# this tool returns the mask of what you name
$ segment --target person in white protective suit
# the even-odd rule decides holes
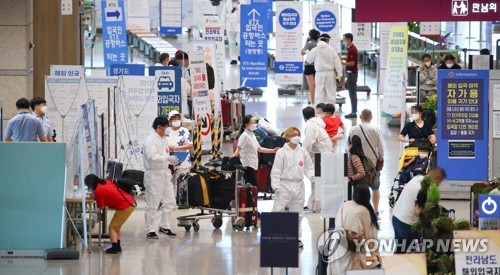
[[[157,231],[172,237],[177,236],[171,230],[170,223],[170,219],[172,212],[176,206],[174,191],[171,181],[172,177],[170,169],[168,168],[169,164],[176,166],[180,161],[174,156],[170,156],[168,140],[165,134],[169,124],[167,118],[163,117],[157,117],[152,124],[154,131],[145,140],[143,151],[144,164],[145,168],[144,182],[145,188],[145,200],[147,205],[145,211],[145,224],[148,239],[158,239]],[[159,207],[162,203],[160,227],[157,229],[155,214]]]
[[[246,0],[226,0],[221,13],[221,21],[223,25],[226,29],[227,36],[230,48],[229,53],[231,60],[230,65],[236,65],[239,56],[240,48],[239,50],[240,42],[240,4],[247,4]]]
[[[294,127],[290,127],[285,131],[284,136],[288,142],[282,148],[277,151],[271,174],[271,186],[275,193],[275,197],[272,212],[283,212],[287,206],[290,212],[297,212],[299,215],[299,248],[304,247],[300,239],[302,230],[300,226],[305,199],[305,195],[304,176],[312,180],[314,176],[314,172],[312,160],[306,150],[300,146],[300,130]]]
[[[304,132],[303,147],[308,153],[314,164],[315,155],[318,153],[329,152],[333,152],[334,148],[328,134],[325,129],[325,123],[321,117],[315,117],[315,111],[313,107],[307,107],[302,110],[303,115],[306,125]],[[305,209],[313,211],[320,211],[320,199],[315,197],[315,179],[311,180],[311,194],[309,198],[308,203]]]
[[[327,33],[321,35],[316,48],[312,49],[306,56],[306,62],[314,64],[316,72],[315,78],[316,86],[316,98],[315,103],[329,103],[335,105],[336,101],[336,89],[337,85],[336,81],[340,81],[343,71],[341,61],[339,55],[336,53],[334,48],[329,45],[330,37]]]

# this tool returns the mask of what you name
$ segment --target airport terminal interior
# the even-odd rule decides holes
[[[34,195],[30,190],[16,190],[15,182],[38,180],[40,185],[46,184],[46,178],[51,178],[51,148],[38,151],[33,147],[21,147],[9,148],[11,142],[0,142],[0,185],[5,194],[0,196],[0,274],[500,274],[499,243],[500,210],[486,218],[476,215],[480,197],[471,191],[471,185],[483,181],[482,196],[488,196],[492,203],[498,202],[500,158],[492,158],[500,152],[500,66],[498,65],[500,42],[500,21],[493,20],[440,20],[440,22],[411,22],[402,16],[397,23],[392,16],[387,23],[363,21],[361,26],[353,23],[354,11],[359,11],[359,17],[366,13],[359,5],[370,1],[336,0],[336,1],[257,1],[243,0],[212,1],[212,0],[0,0],[0,33],[4,41],[0,42],[0,110],[2,110],[1,123],[4,141],[9,131],[6,130],[10,121],[16,114],[16,103],[19,98],[45,97],[49,111],[45,117],[62,124],[50,129],[57,129],[57,143],[64,141],[66,150],[62,158],[64,180],[50,185],[65,191],[58,212],[50,214],[41,225],[33,221],[14,217],[32,211],[34,214],[38,206],[45,205],[58,192],[46,190]],[[401,180],[401,160],[409,143],[400,141],[400,132],[407,123],[412,123],[415,111],[412,107],[419,103],[427,110],[429,105],[420,102],[420,89],[428,82],[419,82],[423,74],[419,68],[427,65],[421,56],[428,53],[434,67],[448,64],[445,56],[452,55],[454,64],[460,65],[463,72],[477,72],[480,85],[466,91],[479,90],[481,103],[477,105],[480,123],[475,133],[467,138],[457,138],[461,146],[472,146],[451,152],[447,149],[453,138],[437,137],[437,144],[430,148],[432,158],[429,165],[435,168],[442,167],[445,173],[446,190],[437,199],[443,209],[451,210],[444,215],[451,221],[466,221],[474,238],[489,238],[490,252],[456,253],[450,264],[449,256],[440,258],[442,266],[426,261],[426,253],[399,254],[389,250],[379,250],[380,257],[371,258],[365,253],[347,252],[375,265],[366,270],[356,264],[339,272],[331,263],[322,268],[319,249],[325,232],[333,232],[326,209],[308,208],[308,198],[311,196],[311,181],[305,176],[301,163],[304,191],[299,190],[304,198],[303,218],[300,221],[302,247],[298,248],[298,267],[283,268],[276,264],[274,268],[263,267],[261,244],[264,230],[261,218],[273,210],[277,196],[283,196],[283,190],[274,194],[270,190],[258,190],[257,211],[259,217],[256,227],[235,227],[234,218],[241,214],[229,211],[230,215],[223,214],[221,227],[214,229],[213,215],[204,216],[190,227],[178,226],[178,218],[210,211],[197,206],[176,205],[169,217],[171,230],[176,236],[158,234],[159,238],[150,238],[145,228],[148,206],[148,190],[135,196],[137,206],[123,225],[119,236],[121,253],[106,253],[107,249],[116,245],[110,241],[108,227],[116,210],[108,208],[104,211],[105,222],[88,190],[87,202],[82,204],[82,191],[85,193],[84,177],[92,172],[103,178],[109,173],[110,159],[123,164],[123,169],[147,170],[143,164],[147,149],[142,147],[147,140],[139,138],[155,134],[151,127],[152,121],[138,117],[143,113],[151,113],[145,105],[137,113],[137,104],[127,103],[126,100],[134,100],[132,88],[125,97],[120,95],[131,82],[123,72],[133,70],[128,64],[139,65],[140,77],[148,77],[151,68],[161,66],[160,53],[169,53],[168,59],[184,63],[188,54],[191,62],[197,55],[196,43],[210,36],[208,28],[222,26],[227,29],[219,33],[223,39],[223,60],[212,43],[214,61],[212,67],[216,67],[217,80],[220,80],[211,96],[215,92],[215,101],[220,101],[220,94],[231,99],[231,94],[225,91],[245,86],[254,89],[249,95],[244,93],[252,89],[242,91],[238,98],[241,101],[229,104],[231,108],[244,103],[244,113],[266,121],[282,134],[289,126],[300,130],[301,143],[303,148],[308,124],[302,113],[307,106],[316,110],[317,99],[315,103],[310,95],[310,85],[303,74],[302,63],[313,50],[299,54],[300,72],[287,70],[282,64],[290,63],[293,68],[297,62],[296,54],[291,53],[298,42],[301,51],[312,29],[327,26],[317,22],[318,13],[334,14],[333,30],[327,37],[333,52],[338,49],[344,77],[349,79],[352,67],[345,64],[351,61],[344,33],[353,33],[352,43],[358,47],[358,35],[368,40],[369,49],[362,49],[355,58],[358,68],[357,87],[367,87],[368,90],[357,90],[357,113],[352,117],[351,97],[347,86],[325,88],[326,92],[334,93],[335,115],[340,118],[344,126],[344,134],[337,142],[337,155],[346,156],[346,162],[326,163],[323,155],[310,164],[336,167],[334,171],[344,171],[350,164],[351,148],[348,133],[362,123],[360,116],[365,109],[371,111],[372,117],[370,124],[380,129],[384,153],[382,170],[380,171],[380,199],[376,221],[380,229],[375,231],[377,239],[391,240],[396,238],[393,216],[395,183]],[[61,72],[67,71],[67,65],[78,65],[84,73],[81,77],[106,79],[110,74],[117,76],[116,83],[101,91],[108,102],[112,96],[123,111],[116,111],[114,120],[128,108],[133,111],[123,124],[115,124],[112,134],[112,114],[107,122],[108,111],[116,107],[104,105],[103,109],[85,98],[82,113],[80,106],[69,106],[76,101],[63,103],[65,107],[56,107],[49,105],[59,101],[54,91],[63,87],[64,81],[57,82],[59,78],[64,80],[64,74],[54,75],[51,65],[60,65]],[[244,54],[245,49],[252,54],[252,42],[259,41],[249,37],[241,38],[241,46],[226,41],[234,32],[239,37],[240,30],[227,31],[235,26],[230,26],[235,12],[250,11],[253,5],[258,12],[272,6],[271,20],[259,14],[261,22],[274,20],[274,28],[265,35],[264,43],[267,43],[264,72],[256,71],[254,75],[252,65],[243,65],[260,58],[258,48],[253,48],[253,55]],[[219,146],[220,157],[232,157],[236,146],[234,140],[238,140],[236,126],[241,127],[243,115],[232,109],[228,113],[231,116],[229,128],[217,126],[217,118],[211,127],[227,132]],[[469,0],[470,1],[446,0],[446,4],[453,8],[453,3],[468,5],[468,14],[473,16],[477,4],[482,15],[500,20],[500,1]],[[22,158],[32,158],[30,152],[47,152],[47,155],[33,157],[29,165],[41,166],[35,170],[43,174],[30,175],[30,167],[15,168],[10,175],[8,157],[13,152],[23,152]],[[452,124],[443,117],[445,110],[439,108],[448,106],[443,100],[433,97],[433,113],[437,116],[436,134],[452,132],[441,124]],[[191,131],[193,144],[200,143],[202,134],[196,123],[188,122],[188,117],[199,117],[199,110],[192,106],[195,115],[182,111],[183,125]],[[58,224],[62,233],[56,235],[61,246],[30,248],[30,244],[38,244],[41,239],[54,239],[50,236],[54,232],[44,229],[46,224]],[[402,28],[406,36],[401,38],[404,46],[403,70],[398,72],[397,56],[400,52],[389,49],[399,42],[391,36]],[[437,98],[447,94],[443,85],[453,82],[453,76],[434,69],[436,77],[448,77],[433,84]],[[400,92],[400,115],[392,117],[387,111],[389,98]],[[191,83],[193,103],[201,93],[195,84],[197,68],[193,61],[187,80]],[[195,148],[191,152],[202,151],[200,166],[211,165],[213,145],[208,151]],[[21,205],[8,197],[16,194],[37,197],[36,203],[22,202]],[[285,20],[298,20],[292,16],[292,19],[285,17],[297,11],[301,29],[294,33]],[[486,257],[482,271],[466,271],[466,269],[481,268],[481,266],[467,257]],[[339,190],[346,191],[349,178],[343,175],[330,177],[346,187]],[[125,21],[123,31],[111,34],[106,30],[119,25],[122,16]],[[256,14],[238,17],[238,25],[254,21]],[[265,76],[268,85],[255,86],[253,76]],[[78,259],[63,259],[67,249],[78,252]],[[61,249],[61,255],[46,259],[48,252],[45,249]],[[154,214],[157,221],[152,223],[160,223],[162,211],[165,211],[165,201]],[[489,49],[488,59],[475,59],[482,49]],[[444,230],[438,224],[438,219],[431,221],[436,235]],[[153,81],[158,86],[158,99],[161,101],[158,74],[146,81]],[[123,141],[122,133],[136,132],[136,140],[129,136],[128,141]],[[283,244],[276,244],[276,249],[266,255],[283,252]],[[327,62],[333,77],[334,62],[324,60],[314,63]],[[158,111],[167,117],[172,109],[168,104],[162,107],[169,111]],[[4,226],[4,220],[20,222],[17,226]],[[24,241],[20,247],[8,241],[10,238]],[[113,63],[128,63],[112,72]],[[187,65],[179,65],[182,68],[172,72],[185,74]],[[475,77],[465,75],[462,82],[476,81]],[[457,196],[452,188],[465,183]],[[318,75],[322,75],[316,66],[316,93],[318,93]],[[180,22],[171,33],[164,33],[167,28]],[[218,134],[209,132],[208,138],[217,141]],[[82,209],[92,207],[95,212],[86,215]],[[287,258],[290,254],[274,255],[273,259]],[[300,74],[298,83],[287,76]],[[381,55],[385,53],[385,68],[381,68]],[[397,80],[395,91],[388,76]],[[122,56],[119,54],[126,52],[126,62],[119,62]],[[486,60],[486,68],[474,67]],[[438,36],[424,35],[424,32],[437,32]],[[451,117],[451,113],[465,113],[457,110],[445,112]],[[104,144],[114,138],[117,145]],[[51,87],[51,78],[60,85]],[[66,131],[64,127],[73,127],[75,132]],[[470,101],[462,106],[476,107]],[[485,235],[473,235],[485,229]],[[88,126],[89,117],[96,124]],[[295,174],[285,169],[281,174]],[[282,228],[279,225],[275,232],[279,235]],[[93,140],[89,148],[84,141]],[[70,70],[73,79],[79,75]],[[67,108],[69,113],[61,113],[62,108]],[[270,173],[264,178],[274,180]],[[452,70],[456,75],[462,74],[458,70]],[[84,89],[77,84],[77,92]],[[322,177],[328,170],[321,169]],[[78,217],[72,222],[67,217]],[[407,1],[419,7],[416,1]],[[285,136],[293,145],[291,136]],[[384,0],[385,9],[390,1]],[[441,9],[437,5],[428,9]],[[322,188],[320,192],[333,192]],[[84,232],[82,222],[88,226]],[[489,195],[483,190],[494,191]],[[347,193],[339,197],[347,199]],[[153,109],[154,119],[158,113]],[[103,128],[110,131],[104,135]],[[439,273],[439,270],[446,270],[446,273]],[[236,50],[238,58],[233,58]],[[460,171],[456,167],[470,171]],[[286,229],[282,234],[290,234]],[[244,167],[242,148],[241,158]],[[252,92],[262,90],[261,94]],[[461,181],[460,175],[467,179]],[[453,157],[453,153],[462,155]]]

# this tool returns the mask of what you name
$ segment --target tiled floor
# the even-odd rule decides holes
[[[235,232],[226,217],[222,229],[214,230],[209,220],[200,220],[200,232],[185,232],[183,228],[175,226],[172,228],[179,234],[175,239],[161,236],[159,240],[146,240],[144,229],[144,202],[139,199],[139,206],[122,229],[122,246],[124,250],[121,255],[108,255],[103,253],[103,249],[110,244],[94,247],[92,253],[83,252],[79,261],[47,261],[40,259],[0,259],[0,274],[174,274],[271,274],[271,270],[260,268],[260,230]],[[380,210],[381,214],[379,238],[392,238],[394,234],[390,220],[391,214],[387,199],[397,170],[397,166],[401,145],[397,140],[398,129],[390,128],[380,119],[380,97],[376,95],[367,96],[363,93],[359,93],[359,110],[366,108],[371,109],[376,119],[372,122],[378,124],[382,129],[386,149],[384,169],[382,175]],[[247,113],[257,113],[265,117],[280,128],[285,128],[292,125],[304,129],[304,123],[300,112],[307,104],[307,96],[278,96],[272,73],[264,95],[260,97],[253,97],[246,103]],[[290,270],[289,274],[314,274],[317,261],[317,239],[323,231],[323,221],[320,214],[306,214],[302,222],[304,247],[299,254],[300,268]],[[457,218],[469,218],[468,201],[443,201],[444,206],[456,209]],[[237,67],[228,65],[228,88],[236,87],[239,74]],[[377,85],[374,73],[369,72],[365,83],[375,90]],[[271,211],[272,201],[259,201],[259,211]],[[171,223],[176,226],[176,217],[194,212],[193,210],[176,210]],[[343,119],[347,131],[360,120]],[[349,101],[340,112],[341,115],[350,111]],[[141,60],[136,53],[134,61],[153,64],[146,60]],[[229,155],[231,145],[226,143],[224,148]],[[345,150],[345,138],[341,143],[341,151]],[[285,274],[284,270],[275,270],[275,274]],[[102,71],[91,70],[92,74],[102,74]],[[97,50],[96,60],[103,55]],[[340,93],[347,98],[346,90]],[[172,43],[178,45],[185,41]],[[363,83],[362,77],[358,83]],[[308,189],[306,198],[310,195]]]

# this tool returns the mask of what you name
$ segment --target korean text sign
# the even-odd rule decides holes
[[[103,38],[104,60],[105,67],[109,68],[112,63],[128,63],[128,55],[127,32],[125,23],[124,8],[124,1],[112,2],[102,1],[102,28]]]
[[[489,72],[485,70],[439,70],[438,75],[438,130],[437,135],[439,148],[448,153],[438,154],[438,165],[447,171],[447,179],[452,180],[480,180],[488,178],[488,91]]]
[[[170,111],[176,110],[180,113],[182,113],[181,82],[181,75],[182,73],[180,67],[170,66],[154,66],[149,68],[149,75],[152,76],[154,75],[156,80],[155,89],[157,89],[158,95],[158,115],[167,117]]]
[[[250,5],[241,5],[241,26],[240,39],[241,43],[240,50],[241,61],[240,70],[240,84],[244,84],[249,87],[266,87],[268,74],[267,70],[268,66],[267,36],[265,27],[267,24],[267,6],[264,4],[254,4]]]

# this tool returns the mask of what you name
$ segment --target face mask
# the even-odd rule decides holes
[[[176,120],[172,122],[172,126],[176,128],[181,126],[181,121],[180,120]]]
[[[318,114],[317,116],[322,119],[325,118],[325,114]]]
[[[425,66],[430,67],[431,66],[431,62],[425,62],[425,64],[424,62]]]
[[[250,124],[250,129],[251,131],[255,131],[257,129],[257,125],[255,124]]]
[[[297,137],[292,137],[290,140],[291,143],[295,144],[299,144],[300,142],[300,136],[295,136]]]
[[[420,117],[420,115],[418,114],[411,114],[412,121],[413,119],[414,121],[419,119]]]
[[[452,68],[454,64],[452,63],[446,63],[446,67],[448,68]]]
[[[422,158],[420,159],[427,158],[428,154],[427,156],[427,153],[419,153],[419,157]]]
[[[44,114],[46,114],[48,110],[48,107],[46,106],[42,106],[41,108],[41,112]]]

